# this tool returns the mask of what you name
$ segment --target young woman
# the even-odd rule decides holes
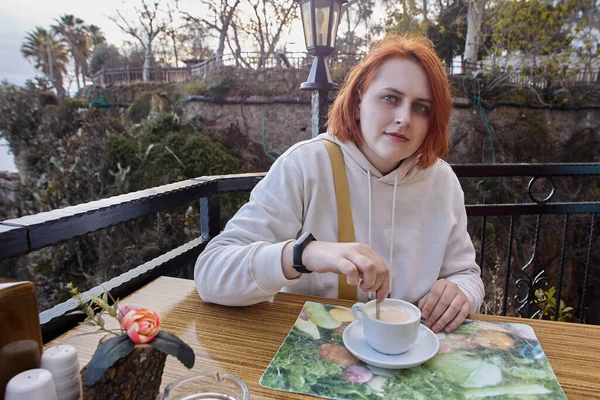
[[[195,282],[203,301],[236,306],[248,305],[269,300],[280,291],[336,298],[344,282],[337,277],[344,276],[347,284],[358,285],[355,295],[359,301],[367,300],[369,292],[376,292],[380,300],[388,295],[418,304],[427,325],[436,332],[454,330],[470,312],[478,312],[484,296],[483,285],[473,246],[468,234],[464,198],[459,182],[449,165],[440,159],[447,154],[449,147],[448,124],[451,112],[451,96],[445,71],[430,42],[421,36],[386,36],[351,70],[331,109],[328,122],[328,132],[293,146],[275,162],[267,175],[253,190],[250,199],[229,222],[224,231],[210,242],[197,261],[195,269]],[[322,139],[336,143],[343,151],[356,242],[339,243],[337,205],[331,161]]]

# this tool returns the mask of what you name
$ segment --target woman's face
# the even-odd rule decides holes
[[[411,58],[394,58],[387,61],[376,71],[374,79],[364,92],[360,94],[359,110],[361,131],[364,139],[361,150],[372,164],[384,175],[396,168],[402,160],[414,154],[422,144],[428,132],[432,98],[428,77],[422,66]]]

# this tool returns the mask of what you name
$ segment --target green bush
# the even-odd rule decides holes
[[[39,102],[42,107],[48,105],[56,105],[60,102],[59,101],[57,97],[53,92],[48,91],[44,91],[39,93]]]
[[[88,107],[87,103],[83,100],[77,99],[66,99],[60,103],[58,109],[57,118],[65,120],[73,117],[77,113],[78,113],[80,109],[87,109]]]
[[[225,75],[220,75],[215,78],[215,80],[209,84],[207,90],[209,96],[217,100],[222,100],[226,98],[232,88],[233,84],[233,80],[229,76]]]
[[[0,83],[0,138],[4,138],[9,142],[12,152],[17,153],[28,148],[31,142],[38,137],[43,114],[43,108],[40,102],[40,96],[45,90],[30,82],[24,87],[18,87],[5,81]]]
[[[70,100],[41,108],[38,102],[38,92],[0,85],[0,109],[12,110],[15,104],[20,104],[25,113],[8,113],[1,118],[2,134],[14,141],[21,140],[27,144],[30,178],[21,188],[19,211],[25,214],[32,214],[162,185],[198,176],[235,173],[242,172],[242,161],[225,146],[190,127],[180,127],[173,115],[158,112],[155,118],[144,120],[141,124],[128,128],[121,126],[120,119],[90,108],[80,109],[82,102]],[[63,299],[63,285],[71,281],[85,289],[95,286],[121,273],[198,236],[199,232],[199,217],[198,202],[192,202],[165,212],[155,213],[41,250],[20,261],[18,268],[22,271],[27,264],[32,272],[41,309],[45,309]],[[247,198],[234,194],[224,200],[221,210],[224,224]],[[17,267],[2,263],[0,273],[5,276],[12,276]]]
[[[81,124],[83,117],[82,112],[87,113],[89,106],[85,101],[77,99],[64,99],[58,106],[55,113],[53,110],[52,106],[47,106],[46,115],[47,116],[55,115],[57,125],[54,129],[55,133],[67,133],[77,129]]]
[[[163,113],[144,124],[137,129],[124,134],[112,136],[108,139],[106,161],[109,168],[116,170],[119,163],[123,169],[131,167],[128,177],[130,190],[139,190],[200,176],[239,173],[242,169],[242,161],[222,144],[199,132],[190,127],[178,127],[172,115]]]
[[[206,82],[198,80],[192,81],[184,84],[181,89],[181,93],[182,93],[184,97],[194,96],[199,95],[206,96],[208,93],[208,86]]]
[[[121,135],[114,135],[109,138],[107,142],[107,153],[105,158],[108,168],[114,168],[119,164],[126,168],[127,167],[137,168],[141,162],[139,157],[140,151],[139,144],[135,136],[130,135],[129,132]]]
[[[131,104],[127,111],[127,116],[130,121],[134,123],[140,123],[143,119],[148,117],[151,109],[151,101],[153,93],[152,91],[147,91],[140,94],[138,98]]]

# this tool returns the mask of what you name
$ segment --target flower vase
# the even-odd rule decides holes
[[[85,400],[124,399],[136,400],[135,399],[145,400],[158,398],[162,377],[167,355],[148,344],[135,344],[128,354],[119,359],[101,373],[91,382],[85,377],[89,364],[80,372],[82,382],[81,399]]]
[[[114,303],[111,307],[108,302],[109,293],[105,292],[101,297],[93,296],[89,298],[90,305],[71,283],[67,287],[82,309],[75,312],[87,316],[83,324],[98,326],[100,331],[115,332],[106,329],[102,314],[105,313],[117,319],[121,327],[121,334],[108,335],[102,338],[90,361],[80,372],[81,382],[80,399],[89,400],[120,399],[137,400],[154,400],[158,398],[167,355],[175,356],[184,366],[190,369],[195,365],[195,355],[193,349],[172,333],[160,330],[160,318],[154,311],[130,305],[119,307],[118,301],[111,298]]]

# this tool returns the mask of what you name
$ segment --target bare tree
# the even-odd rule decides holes
[[[193,23],[186,23],[178,28],[177,33],[178,47],[179,49],[178,54],[183,58],[189,58],[204,59],[209,58],[213,55],[213,51],[210,48],[206,40],[207,35],[205,26]]]
[[[157,37],[157,42],[153,45],[155,58],[174,65],[178,67],[181,61],[188,59],[204,59],[209,58],[213,55],[213,51],[209,47],[207,41],[207,31],[206,27],[200,24],[183,20],[177,10],[167,4],[167,25],[164,34]]]
[[[132,22],[125,18],[121,12],[117,9],[117,17],[109,17],[122,31],[128,34],[138,41],[144,50],[145,54],[143,69],[143,80],[147,82],[150,78],[150,71],[153,55],[152,45],[157,36],[166,30],[166,23],[160,18],[159,3],[148,4],[145,0],[141,0],[142,8],[134,7],[139,23],[137,26]]]
[[[235,50],[231,42],[230,35],[228,35],[227,39],[227,43],[230,50],[235,56],[236,66],[242,65],[247,68],[252,68],[248,61],[241,57],[242,47],[240,42],[239,31],[238,27],[242,25],[242,24],[237,16],[232,22],[233,40],[235,46]]]
[[[375,4],[375,0],[355,0],[348,3],[343,6],[338,37],[336,44],[336,49],[342,53],[357,53],[368,45],[369,31],[373,31],[372,17]],[[365,34],[361,34],[360,29],[364,29]]]
[[[207,10],[207,15],[204,17],[197,17],[192,15],[188,12],[181,9],[181,6],[178,7],[185,20],[189,22],[203,25],[210,31],[214,32],[214,36],[218,39],[218,44],[216,54],[220,58],[223,54],[230,27],[236,11],[241,1],[242,0],[201,0],[200,2]]]
[[[468,0],[468,17],[467,34],[465,46],[465,50],[463,58],[465,63],[465,72],[469,73],[473,66],[478,60],[478,55],[481,37],[481,24],[486,2],[488,0]]]
[[[295,8],[293,0],[285,0],[281,1],[273,0],[247,0],[247,3],[250,7],[249,11],[250,15],[245,16],[247,21],[245,23],[239,20],[235,22],[235,28],[239,28],[252,38],[260,54],[257,67],[263,67],[265,62],[270,55],[274,53],[285,29],[288,27],[295,16]],[[236,35],[236,43],[240,42],[235,31]]]
[[[178,67],[178,48],[177,37],[178,27],[175,26],[174,15],[174,11],[168,3],[167,7],[168,9],[167,13],[168,17],[168,24],[165,29],[165,33],[171,42],[173,47],[173,52],[175,63],[175,67]]]

